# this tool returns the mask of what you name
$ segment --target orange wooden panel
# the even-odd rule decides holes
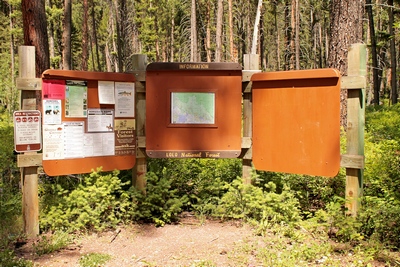
[[[134,155],[126,155],[104,156],[67,159],[49,160],[43,160],[43,166],[45,173],[51,176],[65,175],[70,174],[89,173],[99,167],[104,171],[132,169],[136,162],[136,156],[134,152]],[[133,74],[123,73],[90,72],[85,71],[63,70],[46,70],[42,75],[42,79],[75,80],[82,80],[87,81],[88,95],[88,108],[114,109],[114,105],[109,105],[100,104],[98,98],[98,81],[132,82],[135,82],[135,77]],[[62,112],[62,122],[75,121],[86,121],[86,118],[81,118],[65,117],[65,113]],[[64,107],[65,100],[63,98],[62,105]]]
[[[333,177],[338,173],[340,166],[340,73],[334,69],[317,69],[315,70],[287,71],[279,72],[260,73],[252,75],[253,117],[253,162],[256,169],[260,170]]]
[[[158,158],[170,157],[175,158],[209,157],[216,158],[230,158],[239,157],[241,150],[241,88],[242,80],[241,65],[234,63],[153,63],[148,66],[146,74],[146,152],[149,157]],[[215,122],[207,124],[175,124],[171,122],[171,93],[188,93],[211,93],[215,95]]]

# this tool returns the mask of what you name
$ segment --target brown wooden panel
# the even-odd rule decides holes
[[[239,157],[241,148],[241,66],[235,63],[153,63],[148,66],[146,80],[146,152],[149,157],[180,157],[187,154],[189,158],[191,153],[194,157],[209,157],[217,155],[221,158],[226,157]],[[171,124],[171,94],[180,92],[203,93],[215,93],[215,122],[208,124]]]
[[[130,155],[123,155],[91,157],[67,159],[47,160],[43,160],[43,166],[45,173],[51,176],[85,173],[89,173],[101,166],[103,171],[109,171],[117,169],[122,170],[133,168],[136,162],[136,154],[135,152]],[[82,80],[87,81],[88,95],[88,108],[114,109],[114,105],[109,105],[100,104],[98,98],[98,81],[132,82],[135,82],[135,78],[134,74],[120,73],[92,72],[80,71],[58,70],[46,70],[42,75],[42,79],[75,80]],[[62,122],[75,121],[86,121],[86,118],[65,117],[65,112],[62,112]],[[64,108],[65,101],[63,98],[62,105]],[[134,119],[132,118],[125,118],[128,119]]]
[[[340,167],[340,76],[339,71],[332,69],[275,72],[254,74],[252,78],[253,100],[253,160],[255,168],[260,170],[333,177],[337,174]]]

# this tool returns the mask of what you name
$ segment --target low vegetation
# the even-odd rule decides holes
[[[34,245],[34,251],[38,255],[54,252],[67,246],[71,241],[69,233],[92,231],[102,231],[125,223],[138,222],[153,223],[159,226],[176,221],[180,212],[189,211],[200,217],[215,217],[224,220],[240,220],[254,226],[255,234],[266,237],[266,246],[256,248],[255,256],[267,266],[306,266],[317,263],[332,266],[340,266],[340,256],[351,253],[357,259],[351,266],[368,266],[373,261],[380,261],[387,266],[398,266],[400,261],[398,251],[400,247],[400,136],[398,129],[400,118],[400,105],[386,107],[375,107],[367,110],[365,147],[366,155],[366,167],[364,171],[364,194],[361,200],[362,206],[358,217],[354,218],[346,215],[344,194],[345,178],[343,171],[332,179],[297,175],[254,171],[252,184],[243,184],[241,177],[241,161],[237,159],[216,160],[208,159],[161,159],[148,161],[147,188],[146,194],[130,186],[131,172],[125,171],[104,172],[100,169],[90,174],[64,177],[51,177],[40,175],[40,223],[42,235]],[[32,262],[16,258],[13,248],[24,237],[21,233],[21,195],[12,144],[12,127],[6,114],[2,114],[0,122],[0,134],[8,140],[1,143],[0,152],[4,160],[0,162],[1,177],[0,186],[0,266],[32,266]],[[92,254],[82,256],[80,266],[99,266],[109,260],[109,255]],[[253,244],[248,243],[238,249],[254,251]],[[215,266],[207,261],[199,262],[197,266]]]

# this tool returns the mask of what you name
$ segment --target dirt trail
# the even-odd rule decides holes
[[[260,241],[263,238],[255,236],[253,230],[249,227],[238,223],[213,221],[213,220],[200,221],[193,216],[187,215],[176,224],[159,227],[152,225],[134,225],[103,233],[84,236],[66,249],[51,254],[38,257],[33,255],[31,246],[27,245],[18,252],[27,259],[33,260],[36,266],[47,266],[67,267],[79,266],[79,258],[83,255],[94,252],[108,254],[113,257],[105,266],[113,267],[134,266],[161,266],[166,267],[171,266],[210,266],[205,263],[221,266],[262,266],[255,262],[251,254],[244,249]]]

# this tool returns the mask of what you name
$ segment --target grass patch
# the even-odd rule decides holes
[[[35,253],[39,256],[51,253],[67,247],[72,241],[72,236],[66,232],[56,231],[54,234],[50,235],[45,235],[41,236],[37,242],[33,244],[33,248]]]
[[[20,259],[16,257],[14,251],[7,249],[3,250],[0,250],[0,266],[3,267],[33,267],[33,263],[30,261],[24,259]]]
[[[79,262],[80,266],[85,267],[93,267],[102,266],[113,257],[107,254],[97,253],[88,253],[90,254],[83,255],[79,260]]]

